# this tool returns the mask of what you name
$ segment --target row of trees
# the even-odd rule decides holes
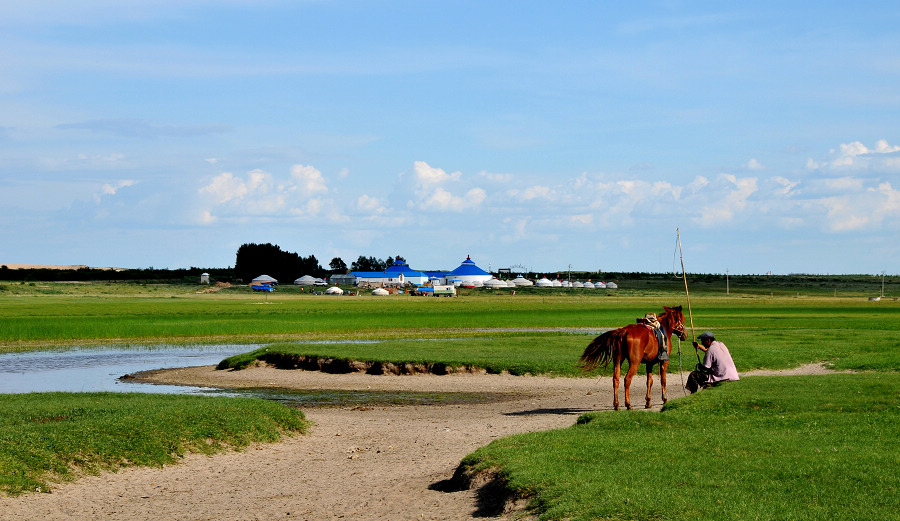
[[[282,282],[290,282],[301,276],[308,275],[320,278],[324,278],[332,274],[340,274],[352,271],[383,271],[395,262],[395,257],[389,257],[382,261],[374,257],[361,256],[349,266],[339,257],[333,258],[329,264],[329,269],[324,269],[314,255],[304,257],[296,253],[282,250],[279,246],[268,243],[262,244],[248,243],[240,246],[237,251],[234,272],[235,277],[246,282],[262,274],[267,274]]]

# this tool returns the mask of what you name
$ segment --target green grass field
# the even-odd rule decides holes
[[[710,329],[729,346],[740,372],[759,368],[782,369],[818,362],[834,368],[867,371],[861,374],[799,377],[752,377],[670,402],[662,414],[639,411],[587,415],[573,428],[500,440],[465,459],[470,469],[495,468],[512,493],[531,498],[534,512],[547,519],[895,519],[899,464],[895,447],[900,423],[900,346],[895,329],[900,320],[900,303],[894,300],[868,301],[863,290],[823,288],[802,293],[794,287],[773,290],[757,285],[727,296],[713,286],[691,296],[695,334]],[[618,327],[665,305],[686,305],[686,298],[677,287],[651,286],[611,293],[574,294],[566,291],[470,292],[454,299],[417,298],[401,295],[386,298],[313,296],[293,290],[265,296],[242,290],[200,294],[192,287],[59,285],[0,284],[0,352],[72,345],[223,342],[267,343],[268,352],[390,362],[438,362],[450,365],[475,365],[495,371],[580,376],[577,360],[595,330]],[[0,444],[15,446],[16,440],[42,426],[83,428],[66,420],[32,424],[24,419],[5,428]],[[45,402],[66,401],[68,397],[24,395],[19,418],[68,417],[63,413],[41,412]],[[36,477],[57,468],[32,459],[20,458]],[[689,343],[680,344],[687,368],[697,362]],[[114,430],[87,413],[85,422],[99,431]],[[225,363],[239,365],[262,354],[257,351]],[[374,340],[366,343],[310,343],[336,339]],[[0,469],[13,469],[14,458],[0,459]],[[112,449],[111,459],[133,460]],[[224,416],[244,414],[235,409]]]
[[[187,452],[211,454],[229,448],[241,448],[253,442],[277,441],[282,435],[303,432],[308,426],[302,412],[260,399],[126,393],[34,393],[0,395],[0,491],[15,495],[25,491],[49,491],[53,482],[75,479],[82,474],[117,469],[124,466],[159,466],[176,461]]]
[[[513,496],[531,498],[531,510],[547,520],[631,519],[636,520],[803,520],[842,519],[894,520],[900,510],[900,453],[896,445],[900,437],[900,372],[846,375],[750,377],[670,402],[660,414],[637,411],[586,414],[571,428],[502,438],[466,457],[463,463],[470,473],[493,468]]]

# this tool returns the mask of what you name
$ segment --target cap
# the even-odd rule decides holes
[[[714,342],[715,338],[715,337],[713,333],[709,331],[707,331],[701,334],[700,334],[698,338],[701,339],[708,339]]]

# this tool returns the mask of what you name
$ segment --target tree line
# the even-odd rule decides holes
[[[293,252],[284,251],[277,245],[269,243],[262,244],[250,243],[244,243],[237,249],[234,271],[235,278],[247,282],[260,275],[265,274],[285,283],[305,275],[321,278],[326,278],[331,275],[348,273],[352,271],[367,271],[371,272],[384,271],[398,259],[403,257],[387,257],[384,261],[371,256],[367,257],[362,255],[348,267],[344,260],[339,257],[335,257],[330,261],[328,269],[323,268],[317,258],[313,255],[305,257]]]

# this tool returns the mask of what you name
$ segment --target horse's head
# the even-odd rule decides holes
[[[672,307],[664,306],[664,312],[660,318],[660,322],[664,324],[668,330],[673,332],[683,342],[686,338],[686,334],[682,306]]]

